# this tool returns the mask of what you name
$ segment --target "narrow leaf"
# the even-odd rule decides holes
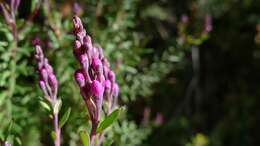
[[[80,137],[83,144],[83,146],[90,146],[90,141],[89,134],[85,131],[80,131]]]
[[[22,144],[22,142],[20,138],[18,137],[15,138],[15,139],[19,146],[23,145]]]
[[[120,108],[115,110],[111,113],[111,114],[104,119],[99,125],[97,129],[97,133],[99,133],[103,131],[105,129],[111,125],[112,125],[112,123],[116,120],[120,113],[121,109]]]
[[[66,112],[64,114],[59,122],[59,128],[62,128],[65,124],[67,121],[69,117],[71,112],[71,108],[68,108]]]
[[[62,103],[63,102],[59,99],[58,99],[55,104],[54,107],[53,112],[55,113],[53,114],[58,114],[60,109],[61,109]]]
[[[51,109],[49,105],[45,102],[44,101],[40,101],[40,105],[45,109],[48,111],[51,111]]]

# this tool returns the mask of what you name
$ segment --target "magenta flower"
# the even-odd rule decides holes
[[[57,94],[58,86],[58,82],[55,75],[54,76],[53,70],[51,66],[48,62],[48,59],[44,57],[43,51],[39,45],[37,45],[35,46],[36,50],[36,54],[35,57],[37,61],[38,65],[38,70],[40,78],[39,83],[39,85],[41,89],[44,94],[45,98],[50,101],[53,102],[54,98],[56,98]]]
[[[74,77],[76,81],[80,88],[80,92],[86,104],[90,117],[92,124],[92,128],[90,137],[92,143],[96,133],[96,129],[99,122],[102,108],[103,99],[107,100],[108,104],[108,113],[110,113],[117,100],[119,89],[118,85],[115,81],[115,73],[110,69],[109,64],[107,60],[103,54],[102,48],[97,47],[94,45],[92,43],[91,37],[87,35],[85,30],[79,17],[75,16],[73,18],[73,31],[76,39],[74,42],[74,47],[73,51],[74,55],[80,64],[80,68],[75,72]]]
[[[54,107],[57,102],[57,98],[58,82],[53,72],[53,69],[49,63],[47,58],[45,58],[43,52],[41,48],[37,43],[35,47],[36,48],[36,52],[35,57],[38,65],[39,83],[40,88],[42,91],[45,98],[46,99],[49,101],[52,106],[53,110],[54,108]],[[53,112],[53,119],[55,135],[55,146],[60,146],[60,137],[61,129],[59,128],[58,121],[58,113]]]

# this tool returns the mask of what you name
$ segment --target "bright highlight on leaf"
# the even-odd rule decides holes
[[[55,113],[53,114],[58,114],[60,109],[61,109],[62,103],[63,102],[59,99],[58,99],[55,104],[54,107],[53,112]]]
[[[89,134],[85,131],[80,131],[80,137],[83,144],[83,146],[90,146],[90,141]]]
[[[97,129],[97,133],[99,133],[103,131],[105,129],[111,125],[112,125],[112,123],[116,120],[120,113],[121,109],[122,108],[119,108],[115,110],[108,116],[100,123]]]
[[[51,109],[49,105],[45,102],[44,101],[40,101],[40,105],[45,109],[48,111],[51,111]]]

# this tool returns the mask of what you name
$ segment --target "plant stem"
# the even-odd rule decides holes
[[[92,126],[90,136],[90,140],[91,146],[93,144],[96,134],[96,133],[98,122],[92,121]]]
[[[54,113],[54,119],[53,120],[54,124],[55,136],[56,134],[55,139],[55,143],[54,141],[55,145],[56,146],[60,146],[60,137],[61,129],[59,128],[58,121],[58,114],[56,113]]]
[[[53,120],[54,128],[55,136],[55,140],[54,142],[55,146],[60,146],[61,140],[61,129],[59,127],[58,121],[59,123],[58,113],[53,113]],[[55,95],[53,99],[52,97],[53,101],[53,102],[52,104],[54,110],[54,107],[57,101],[57,97]]]
[[[104,139],[105,134],[104,131],[102,131],[99,137],[98,145],[96,146],[100,146],[102,143]],[[112,100],[111,102],[110,100],[108,103],[108,110],[107,115],[108,115],[112,112],[113,106]]]

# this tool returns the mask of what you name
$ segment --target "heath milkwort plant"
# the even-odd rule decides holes
[[[58,82],[54,73],[53,74],[53,70],[52,66],[48,63],[48,59],[44,57],[43,51],[40,45],[36,44],[35,46],[36,52],[35,56],[38,66],[39,82],[39,86],[42,91],[44,95],[44,98],[51,104],[53,111],[53,121],[55,137],[55,141],[54,142],[55,146],[60,146],[60,136],[61,130],[58,123],[59,121],[58,117],[58,113],[60,101],[58,99],[57,101]]]
[[[76,39],[75,39],[73,52],[75,57],[80,63],[80,68],[75,71],[74,77],[80,89],[80,93],[84,100],[89,113],[90,121],[91,119],[92,128],[90,134],[90,143],[92,144],[97,134],[98,126],[100,122],[100,117],[102,109],[103,99],[108,103],[106,114],[110,114],[112,112],[113,108],[117,103],[117,98],[119,90],[118,85],[115,80],[115,74],[110,68],[109,62],[104,56],[102,48],[96,46],[92,44],[91,37],[87,35],[85,30],[79,17],[75,16],[73,18],[73,31]],[[104,133],[100,132],[98,144],[99,146],[103,139]]]

